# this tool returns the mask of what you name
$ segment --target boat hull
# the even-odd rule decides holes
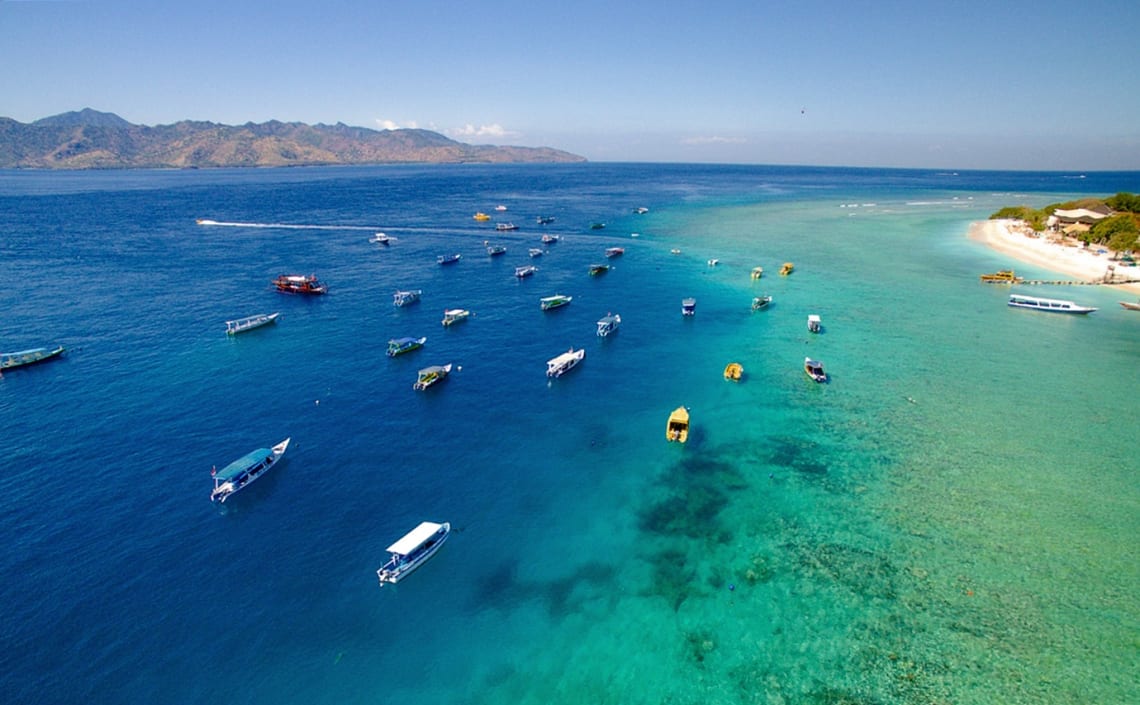
[[[52,349],[43,348],[20,352],[0,354],[0,371],[33,365],[53,359],[62,354],[65,350],[62,345]]]

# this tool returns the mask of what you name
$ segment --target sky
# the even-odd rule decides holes
[[[385,128],[414,127],[433,130],[466,143],[555,147],[598,161],[737,163],[978,169],[1140,170],[1140,3],[1133,0],[962,0],[955,2],[832,0],[576,0],[570,3],[535,0],[324,0],[316,3],[287,0],[0,0],[0,116],[24,122],[84,108],[114,113],[135,124],[158,125],[193,119],[232,125],[273,120]]]

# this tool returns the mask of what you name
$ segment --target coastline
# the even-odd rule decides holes
[[[971,223],[968,234],[970,239],[1023,262],[1034,265],[1084,281],[1093,281],[1103,279],[1109,265],[1113,264],[1108,255],[1101,255],[1070,244],[1063,244],[1042,236],[1033,235],[1031,230],[1022,222],[1011,219],[992,219]],[[1117,262],[1117,277],[1140,279],[1140,267],[1124,267]],[[1140,295],[1140,283],[1104,285],[1118,290]]]

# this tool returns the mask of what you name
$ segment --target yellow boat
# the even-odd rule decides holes
[[[667,441],[685,443],[687,440],[689,429],[689,412],[685,407],[681,406],[674,410],[671,414],[668,421],[666,435]]]
[[[794,264],[790,262],[785,262],[782,266],[779,273],[785,276],[791,273],[794,269]]]
[[[751,277],[754,281],[755,280],[761,279],[763,274],[763,268],[760,266],[752,268]]]
[[[726,380],[737,381],[741,380],[743,373],[743,368],[741,364],[736,362],[732,362],[727,365],[724,371],[724,377]]]
[[[992,274],[984,274],[980,276],[981,281],[987,283],[1014,283],[1022,281],[1022,278],[1015,275],[1014,270],[1001,270]]]
[[[478,212],[472,217],[477,221],[486,221],[490,220],[491,216],[482,212]]]

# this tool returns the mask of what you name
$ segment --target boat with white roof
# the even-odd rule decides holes
[[[1010,294],[1008,304],[1011,307],[1023,308],[1057,313],[1078,314],[1086,314],[1096,311],[1096,308],[1078,305],[1072,301],[1012,294]]]
[[[572,301],[572,297],[567,295],[555,294],[555,295],[541,298],[540,300],[541,310],[546,311],[567,305]]]
[[[547,365],[547,377],[554,378],[560,377],[566,372],[575,367],[585,358],[585,352],[584,348],[576,351],[572,348],[567,352],[548,360]]]
[[[455,308],[457,309],[446,309],[441,323],[446,327],[465,320],[471,316],[470,311],[463,309]]]
[[[393,305],[397,307],[402,307],[408,304],[419,301],[422,295],[422,290],[397,290],[393,296]]]
[[[621,319],[620,315],[607,313],[607,315],[597,321],[597,335],[600,337],[606,337],[612,333],[617,331],[621,323]]]
[[[230,335],[234,335],[275,323],[280,314],[276,312],[271,314],[258,314],[237,319],[226,321],[226,332]]]
[[[413,389],[419,391],[424,390],[433,385],[445,380],[452,370],[453,364],[449,364],[432,366],[419,370],[417,380],[413,385]]]
[[[434,555],[448,538],[451,531],[450,523],[421,522],[420,524],[387,548],[390,558],[377,572],[380,584],[389,583],[395,584],[422,565]]]

